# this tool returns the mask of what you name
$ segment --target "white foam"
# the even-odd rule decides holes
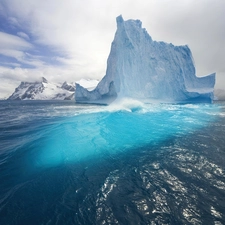
[[[130,98],[121,98],[123,99],[118,99],[112,103],[112,104],[108,106],[108,111],[127,111],[129,112],[136,111],[136,110],[145,108],[145,104],[143,102]]]

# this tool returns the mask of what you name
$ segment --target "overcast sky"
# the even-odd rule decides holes
[[[201,76],[217,72],[217,87],[225,90],[225,0],[107,0],[0,0],[0,98],[7,97],[11,94],[21,81],[34,81],[43,76],[52,82],[73,82],[83,78],[100,79],[105,75],[107,58],[109,54],[111,45],[116,29],[116,17],[122,13],[124,20],[133,19],[140,19],[143,26],[154,40],[163,41],[177,45],[189,45],[195,61],[197,76]]]

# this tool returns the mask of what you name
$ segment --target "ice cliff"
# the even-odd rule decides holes
[[[145,101],[157,100],[163,102],[174,102],[211,101],[213,98],[213,93],[215,82],[215,73],[204,77],[196,77],[195,73],[195,69],[191,52],[188,46],[176,46],[162,42],[153,41],[145,29],[142,28],[142,24],[140,20],[132,20],[124,21],[121,15],[117,19],[117,30],[111,46],[111,50],[107,62],[107,67],[106,74],[94,90],[89,90],[84,88],[80,85],[76,83],[76,89],[75,98],[76,102],[109,103],[118,98],[133,98]]]

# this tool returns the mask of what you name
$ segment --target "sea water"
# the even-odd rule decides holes
[[[108,106],[75,104],[71,101],[0,101],[0,224],[6,225],[15,224],[163,224],[225,224],[225,102],[210,104],[146,104],[128,99]]]

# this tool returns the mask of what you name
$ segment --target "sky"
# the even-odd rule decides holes
[[[101,79],[105,74],[107,60],[116,29],[116,17],[122,15],[124,20],[133,19],[138,19],[142,21],[142,26],[146,29],[153,40],[162,41],[176,45],[188,45],[193,53],[197,76],[203,76],[216,72],[216,88],[225,89],[225,0],[139,0],[44,0],[0,0],[0,99],[8,97],[22,81],[36,81],[43,77],[52,82],[61,83],[65,81],[74,82],[82,78],[91,79]]]

